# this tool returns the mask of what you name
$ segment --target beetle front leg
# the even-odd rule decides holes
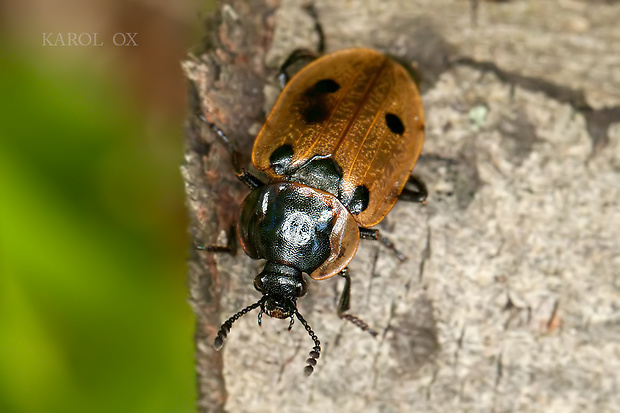
[[[375,229],[371,229],[362,227],[359,227],[360,237],[362,239],[372,240],[379,241],[386,247],[392,251],[401,262],[403,262],[406,260],[406,256],[398,250],[392,242],[388,238],[384,237],[380,234],[379,230]]]
[[[344,268],[339,274],[341,276],[345,278],[345,283],[339,302],[337,312],[339,317],[346,320],[351,322],[357,326],[364,331],[366,331],[372,335],[377,337],[377,332],[368,326],[368,324],[359,318],[353,315],[344,313],[350,309],[350,303],[351,281],[350,277],[348,273],[348,268]]]
[[[221,129],[213,123],[209,122],[201,112],[197,111],[196,115],[199,119],[210,127],[227,148],[231,154],[232,162],[237,178],[251,189],[255,189],[265,184],[258,178],[240,166],[241,153],[237,150],[235,145]]]

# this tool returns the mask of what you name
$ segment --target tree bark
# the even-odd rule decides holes
[[[327,51],[356,46],[372,47],[395,56],[422,74],[421,88],[426,118],[426,138],[421,159],[413,172],[427,183],[430,194],[426,207],[399,202],[378,228],[409,256],[402,264],[380,244],[363,240],[350,268],[353,280],[352,311],[380,332],[376,339],[336,317],[336,304],[343,280],[309,281],[309,293],[297,304],[321,341],[323,352],[312,377],[303,376],[304,362],[313,343],[299,324],[287,333],[288,322],[263,317],[263,328],[257,328],[254,312],[236,322],[220,352],[213,350],[213,340],[223,320],[259,298],[251,282],[262,266],[241,251],[234,255],[194,251],[189,262],[190,302],[197,316],[196,351],[200,411],[260,412],[283,411],[373,412],[518,411],[612,411],[620,407],[620,207],[620,4],[616,1],[554,0],[475,1],[453,0],[342,1],[316,0],[312,12],[299,0],[224,0],[206,24],[206,43],[183,64],[194,97],[186,128],[186,153],[183,171],[191,220],[190,234],[195,244],[226,244],[239,207],[248,190],[235,179],[229,152],[215,134],[193,114],[197,109],[227,134],[244,156],[242,163],[248,165],[253,140],[279,92],[275,76],[278,67],[294,48],[317,49],[321,25]]]

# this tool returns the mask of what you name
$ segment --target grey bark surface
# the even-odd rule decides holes
[[[380,244],[364,240],[350,266],[353,283],[351,310],[380,332],[376,339],[336,317],[336,305],[343,281],[336,278],[309,283],[309,292],[297,305],[322,342],[323,352],[312,377],[303,376],[303,366],[312,343],[301,325],[287,331],[288,321],[263,318],[263,328],[256,326],[256,311],[237,321],[220,353],[211,347],[219,326],[228,317],[259,298],[251,282],[262,266],[239,251],[236,255],[195,252],[189,263],[190,302],[197,316],[196,350],[200,411],[259,412],[444,412],[448,411],[531,412],[620,412],[620,23],[619,1],[525,0],[498,2],[453,0],[343,1],[315,0],[314,9],[325,35],[327,51],[354,46],[374,47],[415,66],[423,76],[421,85],[426,121],[426,136],[422,158],[413,172],[426,182],[431,195],[426,206],[399,202],[378,228],[409,256],[402,265]],[[296,48],[316,49],[319,39],[314,19],[299,0],[224,1],[206,24],[206,44],[183,64],[193,89],[194,105],[234,141],[248,166],[252,141],[279,92],[275,77],[279,64]],[[186,130],[186,161],[182,169],[192,223],[190,234],[196,244],[224,244],[247,189],[235,179],[228,151],[211,130],[190,114]]]

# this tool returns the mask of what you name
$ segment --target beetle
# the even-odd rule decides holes
[[[234,322],[242,316],[259,307],[258,322],[260,326],[263,313],[278,319],[290,318],[289,331],[293,325],[295,315],[315,343],[304,370],[308,376],[312,373],[320,355],[320,340],[296,307],[296,300],[306,294],[307,285],[303,273],[317,281],[340,275],[346,279],[338,307],[338,315],[374,335],[374,330],[356,316],[348,314],[351,282],[347,266],[356,254],[360,238],[378,240],[394,251],[400,259],[405,259],[378,230],[369,228],[383,220],[398,199],[421,202],[426,199],[426,187],[410,174],[421,152],[424,135],[423,109],[417,86],[405,68],[382,53],[366,48],[340,50],[315,59],[289,79],[287,71],[296,61],[309,58],[308,53],[296,52],[286,61],[280,72],[280,79],[285,86],[254,142],[252,153],[252,164],[268,178],[266,183],[237,164],[239,155],[231,142],[216,125],[209,125],[230,148],[238,178],[252,189],[241,206],[236,228],[239,244],[250,258],[267,260],[264,268],[254,279],[254,287],[263,294],[259,300],[238,312],[223,323],[214,341],[214,347],[219,351]],[[200,250],[225,251],[223,246],[196,246]]]

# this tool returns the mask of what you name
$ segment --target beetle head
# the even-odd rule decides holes
[[[254,282],[254,287],[266,298],[261,305],[261,311],[272,317],[281,319],[292,317],[296,310],[296,299],[306,294],[306,283],[302,276],[301,271],[289,266],[272,262],[268,262],[262,272],[255,277]]]
[[[272,262],[268,262],[262,272],[255,277],[254,284],[255,288],[263,294],[261,299],[235,314],[223,323],[214,341],[214,346],[217,351],[223,346],[224,341],[234,322],[241,317],[259,306],[260,310],[258,317],[258,322],[260,327],[263,312],[272,317],[282,319],[290,317],[291,320],[288,329],[292,328],[294,320],[293,316],[297,317],[312,339],[315,345],[309,354],[308,363],[304,370],[306,375],[310,375],[313,371],[320,354],[320,342],[312,329],[296,308],[296,299],[306,294],[306,283],[303,278],[301,271],[289,266]]]

